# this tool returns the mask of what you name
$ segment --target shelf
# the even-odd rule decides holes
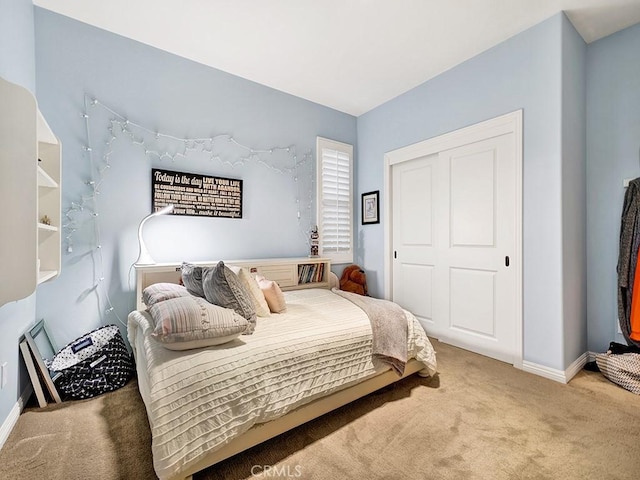
[[[297,285],[314,284],[318,284],[324,282],[325,276],[324,269],[325,263],[322,262],[318,263],[304,262],[306,263],[298,263],[298,278]]]
[[[38,284],[42,283],[48,280],[57,276],[59,271],[55,270],[44,270],[46,271],[42,271],[38,272]]]
[[[38,229],[47,231],[56,232],[58,231],[58,227],[41,223],[38,223]]]
[[[38,187],[54,188],[58,188],[58,184],[42,167],[38,166],[37,168],[38,178]]]
[[[56,137],[41,112],[37,109],[37,141],[45,143],[53,144],[55,145],[59,143]]]
[[[37,169],[37,219],[49,217],[48,223],[37,222],[38,260],[39,270],[37,280],[38,284],[54,279],[59,275],[61,267],[61,227],[62,223],[61,208],[61,144],[41,112],[36,107],[37,115],[37,129],[36,133],[37,143]]]

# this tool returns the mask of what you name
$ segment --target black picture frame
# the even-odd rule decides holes
[[[151,172],[151,195],[152,213],[173,203],[172,215],[239,219],[243,219],[243,180],[239,179],[153,168]]]
[[[379,191],[370,191],[372,192],[363,193],[361,203],[361,221],[362,225],[376,224],[380,223],[379,206]]]

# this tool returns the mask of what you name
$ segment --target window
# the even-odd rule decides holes
[[[353,263],[353,238],[352,234],[353,224],[352,189],[352,169],[353,146],[319,137],[317,137],[317,213],[319,236],[319,254],[324,257],[330,258],[333,263]]]

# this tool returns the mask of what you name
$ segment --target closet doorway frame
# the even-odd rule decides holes
[[[516,191],[515,200],[515,260],[511,266],[517,270],[515,322],[515,335],[516,339],[513,366],[519,369],[523,369],[524,343],[523,285],[523,110],[520,109],[509,113],[443,134],[388,152],[384,156],[384,177],[383,181],[386,194],[383,202],[384,226],[384,298],[393,300],[393,234],[392,201],[393,196],[392,183],[392,167],[400,163],[454,148],[485,139],[506,134],[513,134],[515,139],[515,166],[516,172],[515,187]]]

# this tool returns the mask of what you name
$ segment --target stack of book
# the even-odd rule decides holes
[[[298,284],[312,283],[319,282],[323,281],[324,275],[324,263],[318,263],[316,264],[302,264],[298,265]]]

